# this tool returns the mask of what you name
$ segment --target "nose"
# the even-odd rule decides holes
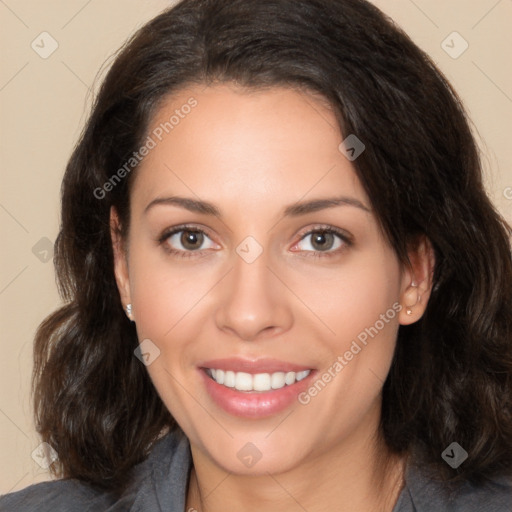
[[[256,260],[249,264],[236,254],[234,258],[234,266],[223,281],[218,304],[215,314],[216,325],[221,330],[230,332],[242,340],[251,341],[280,334],[287,331],[293,325],[293,318],[290,301],[290,295],[283,283],[276,276],[276,271],[269,268],[266,253],[265,252]]]

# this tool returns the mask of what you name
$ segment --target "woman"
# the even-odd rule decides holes
[[[394,512],[444,510],[508,512],[512,507],[512,262],[508,228],[483,191],[478,153],[459,99],[433,63],[377,9],[363,0],[184,0],[143,27],[125,46],[105,79],[88,122],[66,170],[62,192],[62,227],[57,241],[56,264],[62,294],[68,303],[42,323],[36,338],[34,380],[36,421],[39,433],[60,457],[51,467],[62,480],[35,485],[0,499],[0,510],[199,510],[336,510]]]

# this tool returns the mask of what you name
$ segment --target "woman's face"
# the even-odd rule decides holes
[[[333,113],[312,96],[285,88],[249,92],[230,85],[188,88],[168,100],[157,113],[148,132],[154,143],[136,173],[131,196],[131,220],[125,255],[116,244],[116,273],[123,303],[130,303],[149,374],[163,401],[189,438],[195,455],[232,473],[257,473],[285,471],[336,450],[355,451],[369,446],[378,427],[382,387],[391,363],[399,323],[409,323],[418,318],[416,310],[410,317],[401,306],[414,275],[402,268],[394,252],[383,236],[369,201],[349,159],[340,151],[341,136]]]

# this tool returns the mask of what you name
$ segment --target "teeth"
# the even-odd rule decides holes
[[[240,391],[267,391],[280,389],[287,385],[291,385],[306,378],[310,374],[311,370],[305,370],[298,372],[276,372],[271,374],[267,373],[251,374],[244,372],[225,371],[218,369],[208,369],[207,372],[216,382],[230,388],[234,388]]]
[[[294,383],[295,381],[295,376],[296,376],[295,372],[287,372],[285,376],[285,381],[286,385],[290,385]]]
[[[247,373],[241,372],[237,372],[235,378],[235,389],[242,391],[251,391],[253,388],[253,379],[251,375]]]
[[[296,380],[298,381],[302,380],[308,376],[310,372],[310,370],[303,370],[305,371],[298,372],[296,375]],[[219,372],[219,370],[216,371]]]
[[[271,388],[274,389],[279,389],[285,386],[285,373],[281,372],[277,372],[272,374],[271,379]]]
[[[252,384],[253,390],[258,391],[269,391],[271,388],[271,377],[268,373],[266,374],[257,374],[252,377]]]
[[[224,378],[224,382],[223,384],[228,387],[235,387],[235,373],[232,371],[226,371],[225,374]],[[212,373],[212,377],[215,381],[217,379],[216,378]]]

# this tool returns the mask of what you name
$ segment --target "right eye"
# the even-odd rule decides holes
[[[167,231],[160,237],[159,242],[165,246],[166,250],[173,254],[183,257],[189,257],[193,255],[192,253],[199,252],[217,247],[217,246],[203,230],[193,226],[180,226]]]

